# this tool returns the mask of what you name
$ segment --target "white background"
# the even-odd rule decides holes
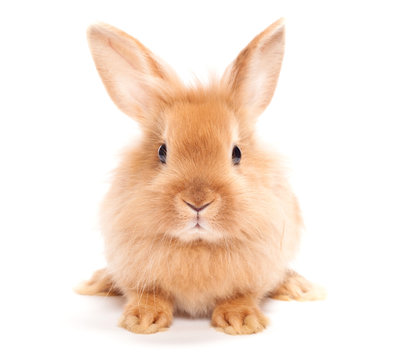
[[[52,1],[2,2],[0,6],[0,172],[0,194],[1,358],[20,359],[157,358],[164,356],[205,359],[260,357],[278,359],[364,359],[376,356],[392,359],[407,359],[408,319],[408,180],[408,162],[409,28],[405,1],[174,1]],[[264,333],[245,337],[231,337],[214,331],[207,320],[176,319],[168,332],[148,336],[131,334],[115,325],[124,303],[120,298],[81,297],[72,292],[72,287],[104,264],[102,241],[97,224],[98,205],[107,187],[109,170],[115,166],[121,148],[138,134],[137,125],[120,112],[110,101],[94,68],[85,38],[86,26],[95,21],[111,23],[136,37],[172,66],[188,81],[193,72],[203,79],[211,70],[221,74],[225,67],[253,37],[282,15],[287,18],[287,45],[282,74],[274,99],[259,121],[260,134],[288,158],[291,181],[300,200],[307,226],[302,247],[295,268],[305,276],[326,286],[329,294],[327,301],[311,303],[286,303],[269,300],[262,306],[272,323]]]

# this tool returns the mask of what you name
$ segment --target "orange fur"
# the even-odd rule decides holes
[[[105,281],[127,297],[128,304],[120,324],[129,330],[143,333],[157,331],[170,325],[172,308],[196,316],[209,316],[213,310],[213,325],[229,333],[253,333],[261,330],[268,324],[256,305],[261,299],[282,284],[287,275],[287,269],[297,250],[302,226],[302,221],[297,201],[290,188],[278,155],[260,144],[254,133],[254,120],[268,104],[275,89],[284,49],[284,25],[279,20],[253,40],[226,71],[221,81],[189,88],[183,86],[171,69],[136,40],[108,25],[95,25],[88,31],[90,47],[98,70],[110,95],[119,108],[136,119],[142,128],[142,139],[124,152],[101,210],[101,226],[105,241],[107,268],[103,275],[100,292],[106,291]],[[210,203],[200,214],[201,228],[193,227],[197,215],[186,203],[199,207]],[[241,148],[242,158],[238,167],[232,164],[232,149],[235,144]],[[166,142],[167,149],[166,165],[158,161],[158,148]],[[97,292],[97,285],[87,293]],[[164,319],[157,313],[166,313]]]

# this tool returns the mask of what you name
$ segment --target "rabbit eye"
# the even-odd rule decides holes
[[[240,163],[241,157],[241,152],[238,146],[234,146],[232,152],[232,157],[233,163],[234,165],[238,165]]]
[[[158,152],[158,156],[161,163],[165,164],[166,162],[167,151],[166,144],[163,144],[159,147]]]

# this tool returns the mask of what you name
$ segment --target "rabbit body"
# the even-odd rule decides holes
[[[207,85],[185,86],[171,68],[135,39],[110,25],[98,24],[89,28],[88,37],[91,50],[97,69],[110,96],[119,108],[139,123],[142,136],[124,152],[101,210],[101,226],[106,248],[107,269],[97,273],[80,293],[109,293],[111,289],[126,296],[128,301],[119,324],[132,332],[150,333],[166,329],[170,324],[175,310],[194,316],[207,316],[212,313],[212,325],[228,334],[246,334],[260,331],[268,324],[258,307],[259,301],[268,294],[276,293],[282,298],[299,297],[306,288],[304,279],[297,274],[289,271],[289,263],[296,253],[303,225],[297,201],[288,183],[279,155],[258,141],[255,129],[256,119],[270,102],[276,86],[284,51],[284,24],[280,19],[255,38],[227,69],[221,80],[213,80]]]

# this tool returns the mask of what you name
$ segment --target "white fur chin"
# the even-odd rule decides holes
[[[221,236],[217,233],[208,229],[200,228],[191,228],[186,230],[178,232],[175,237],[179,239],[180,241],[188,243],[198,241],[202,241],[212,243],[216,243],[220,241],[221,240]]]

